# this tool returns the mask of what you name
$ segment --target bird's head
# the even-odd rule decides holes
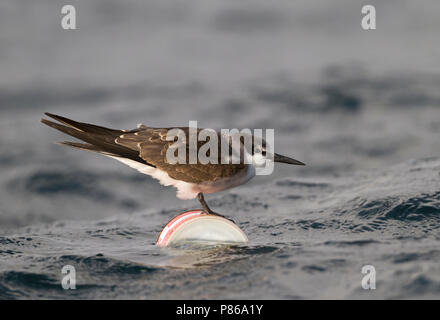
[[[274,152],[273,147],[273,136],[266,136],[267,139],[262,138],[262,135],[254,135],[241,132],[230,134],[224,137],[229,140],[229,144],[232,157],[227,161],[234,163],[243,163],[250,164],[257,170],[257,174],[266,175],[272,173],[274,164],[274,162],[284,163],[294,165],[306,165],[302,162],[297,160]],[[234,159],[239,162],[234,162]],[[267,142],[268,139],[270,143]]]
[[[248,162],[253,164],[253,166],[257,168],[266,167],[268,163],[275,162],[284,163],[292,165],[300,165],[304,166],[305,163],[295,159],[273,152],[273,140],[271,145],[263,138],[259,136],[252,135],[251,143],[246,144],[245,139],[241,140],[244,151],[245,157],[247,158]]]
[[[276,153],[272,151],[269,144],[262,138],[259,142],[257,138],[252,147],[252,161],[255,166],[264,166],[266,163],[266,161],[270,161],[289,164],[292,165],[300,165],[304,166],[305,163],[295,159]]]

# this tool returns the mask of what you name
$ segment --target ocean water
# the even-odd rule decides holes
[[[440,84],[437,1],[425,1],[419,7],[408,1],[383,3],[372,1],[381,17],[378,30],[369,33],[360,29],[360,4],[352,1],[337,1],[338,7],[324,2],[256,1],[237,4],[223,1],[186,1],[184,6],[170,1],[99,1],[78,4],[78,31],[65,31],[60,28],[59,4],[53,1],[29,2],[6,0],[0,6],[0,49],[0,299],[70,298],[77,299],[340,299],[440,298]],[[196,200],[184,201],[175,198],[175,191],[113,160],[53,144],[68,138],[38,122],[45,111],[109,127],[130,129],[140,122],[152,126],[182,126],[195,119],[202,128],[275,128],[275,151],[306,162],[306,168],[278,164],[273,175],[256,177],[246,185],[205,197],[212,209],[232,218],[249,237],[249,244],[170,248],[158,248],[154,244],[163,226],[181,211],[200,207]],[[62,267],[70,264],[76,268],[77,290],[62,290]],[[376,272],[376,290],[364,290],[361,284],[364,265],[374,265]]]

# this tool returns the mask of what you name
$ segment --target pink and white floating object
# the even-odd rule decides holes
[[[170,221],[169,221],[160,234],[157,240],[156,245],[164,247],[178,242],[199,241],[226,243],[245,243],[249,241],[245,233],[233,222],[225,218],[218,216],[206,214],[201,210],[191,210],[179,214]]]

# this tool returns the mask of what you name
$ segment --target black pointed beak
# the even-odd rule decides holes
[[[274,153],[274,161],[277,162],[290,164],[295,165],[305,165],[305,163],[299,161],[276,153]]]

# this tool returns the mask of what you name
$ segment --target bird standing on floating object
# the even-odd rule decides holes
[[[64,133],[79,139],[87,143],[65,142],[60,142],[61,144],[84,150],[96,152],[115,159],[133,168],[158,180],[165,186],[173,186],[177,188],[177,197],[181,199],[193,199],[197,197],[201,204],[205,213],[222,216],[210,209],[204,198],[204,193],[213,193],[225,190],[245,183],[255,176],[255,162],[246,163],[242,161],[238,164],[218,162],[217,164],[210,163],[204,164],[198,162],[194,164],[170,164],[167,160],[167,149],[175,142],[166,139],[168,131],[175,128],[152,128],[141,124],[135,129],[127,131],[111,129],[91,124],[77,122],[67,118],[49,113],[44,113],[62,124],[47,120],[43,118],[41,122]],[[304,163],[294,159],[274,153],[273,161],[297,165],[304,165]],[[256,139],[252,139],[252,150],[248,151],[241,145],[241,160],[244,154],[252,158],[257,156],[257,146]],[[260,149],[258,155],[265,157],[267,153],[264,140],[259,145]],[[189,128],[179,128],[188,135]],[[200,147],[199,141],[196,148]],[[222,138],[221,133],[217,134]]]

